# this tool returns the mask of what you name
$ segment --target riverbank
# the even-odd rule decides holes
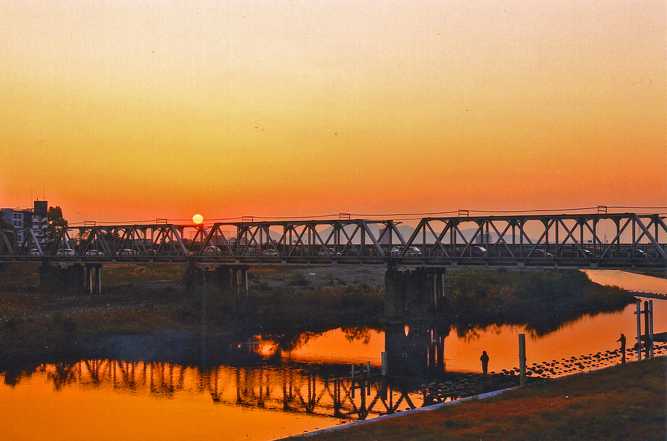
[[[663,357],[651,360],[638,362],[524,387],[484,401],[472,401],[428,412],[355,426],[333,432],[317,434],[306,439],[317,441],[408,440],[421,441],[443,439],[454,441],[491,441],[556,440],[560,441],[579,440],[615,440],[660,441],[666,439],[666,386],[667,358]],[[305,439],[304,435],[287,439],[295,441]]]
[[[125,335],[146,335],[157,341],[163,336],[174,336],[180,341],[195,341],[202,332],[221,343],[243,340],[257,334],[268,336],[278,342],[283,349],[290,349],[301,332],[319,333],[337,327],[380,327],[383,322],[383,268],[359,267],[253,268],[250,274],[250,295],[243,310],[233,313],[225,308],[221,296],[209,295],[204,298],[186,291],[181,284],[184,268],[180,265],[116,265],[105,267],[105,294],[100,296],[76,295],[40,291],[37,287],[37,266],[12,265],[0,274],[0,368],[10,363],[58,361],[63,358],[87,358],[100,355],[108,340]],[[632,301],[632,296],[618,288],[606,287],[593,283],[582,273],[573,271],[513,272],[475,270],[448,271],[446,312],[438,318],[446,329],[453,325],[460,335],[479,326],[494,324],[524,324],[536,334],[544,334],[585,314],[619,310]]]

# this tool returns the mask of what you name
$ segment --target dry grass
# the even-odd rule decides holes
[[[185,265],[164,263],[156,264],[134,264],[117,263],[104,265],[104,278],[105,286],[110,287],[159,281],[181,283],[185,272]]]
[[[311,438],[317,441],[338,440],[390,441],[407,440],[421,441],[440,440],[456,441],[535,440],[547,441],[602,440],[626,440],[657,441],[666,439],[666,398],[665,394],[667,359],[660,359],[630,364],[623,367],[616,367],[585,375],[580,375],[543,384],[533,385],[490,400],[471,402],[433,412],[394,419],[322,435]]]

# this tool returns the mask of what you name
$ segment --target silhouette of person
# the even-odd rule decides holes
[[[617,342],[620,342],[621,358],[621,363],[624,364],[626,363],[626,338],[625,336],[622,332]]]
[[[484,375],[487,375],[488,371],[489,357],[486,351],[484,350],[480,358],[482,369]]]

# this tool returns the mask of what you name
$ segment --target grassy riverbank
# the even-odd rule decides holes
[[[667,359],[661,358],[612,368],[544,383],[534,384],[519,390],[511,391],[493,399],[469,402],[431,412],[391,419],[307,438],[316,441],[369,441],[373,440],[392,441],[406,440],[421,441],[441,440],[456,441],[507,441],[540,440],[545,441],[614,440],[661,441],[666,439],[666,386]]]
[[[179,265],[131,265],[118,264],[104,266],[105,294],[101,296],[73,295],[37,290],[37,266],[11,265],[0,273],[0,365],[23,360],[53,360],[63,356],[89,355],[90,348],[98,347],[97,337],[124,334],[152,334],[164,332],[198,335],[205,320],[207,334],[232,339],[265,332],[288,344],[302,331],[319,332],[336,327],[380,327],[383,320],[383,268],[353,267],[253,269],[250,274],[250,296],[242,312],[232,313],[225,306],[220,294],[211,293],[205,298],[185,291],[181,283],[184,268]],[[621,309],[633,298],[620,289],[596,285],[580,272],[511,272],[462,270],[448,272],[447,304],[440,319],[446,324],[453,324],[461,334],[476,326],[498,323],[525,323],[537,333],[544,333],[584,314]]]
[[[525,272],[508,271],[502,272],[462,271],[448,273],[449,283],[446,310],[453,311],[452,322],[456,327],[459,334],[463,335],[473,327],[494,324],[524,324],[539,336],[557,329],[565,323],[576,319],[582,315],[621,309],[633,301],[632,295],[619,288],[599,285],[591,282],[586,274],[576,271],[559,271]]]

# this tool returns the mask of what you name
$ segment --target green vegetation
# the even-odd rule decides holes
[[[460,441],[519,441],[538,440],[545,441],[614,440],[661,441],[666,439],[666,386],[667,359],[661,358],[598,371],[590,374],[573,376],[550,382],[534,384],[489,400],[473,401],[431,412],[391,419],[316,436],[310,439],[317,441],[369,441],[373,440],[392,441],[433,441],[437,440]],[[293,440],[303,439],[296,436]]]

